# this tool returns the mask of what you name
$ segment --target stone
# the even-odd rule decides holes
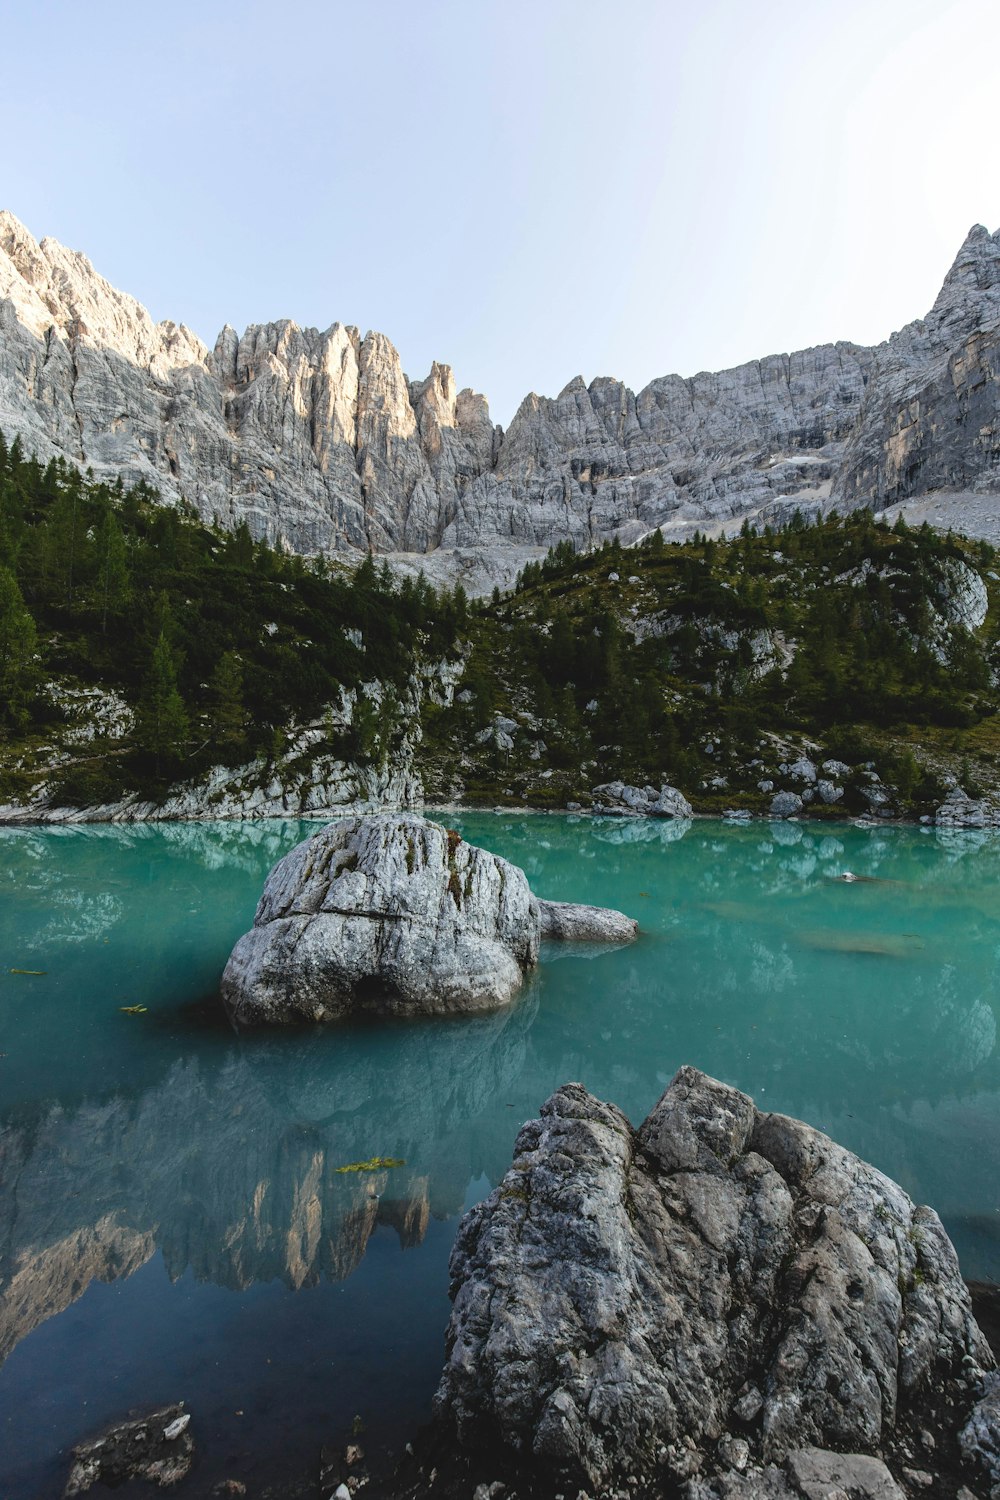
[[[251,930],[236,943],[221,979],[221,999],[232,1017],[242,1024],[333,1021],[351,1013],[386,1015],[469,1013],[494,1009],[510,1001],[537,960],[540,938],[612,943],[632,941],[639,925],[621,912],[570,903],[540,902],[532,894],[523,870],[463,840],[458,833],[411,814],[344,817],[322,828],[279,861],[268,875]]]
[[[694,816],[692,806],[678,789],[666,784],[658,788],[651,785],[639,788],[618,781],[595,786],[592,791],[593,812],[623,816],[643,816],[688,819]]]
[[[904,1494],[880,1459],[860,1454],[837,1454],[807,1446],[790,1453],[786,1466],[789,1477],[805,1500],[828,1500],[838,1489],[843,1495],[856,1496],[860,1500],[905,1500]]]
[[[143,1480],[163,1487],[175,1484],[189,1473],[194,1459],[194,1442],[189,1429],[190,1415],[178,1404],[150,1412],[146,1416],[115,1425],[96,1438],[78,1445],[72,1451],[73,1464],[63,1493],[66,1498],[84,1493],[97,1482],[114,1487],[132,1480]]]
[[[772,798],[768,814],[773,818],[785,818],[795,816],[801,812],[804,806],[802,797],[798,794],[790,791],[778,791]]]
[[[221,998],[232,1016],[242,1023],[333,1020],[355,1011],[383,1014],[426,1014],[488,1010],[509,1002],[538,958],[539,912],[522,871],[438,825],[412,815],[374,816],[336,820],[292,850],[268,875],[252,929],[239,940],[223,973]]]
[[[513,1465],[530,1462],[547,1489],[660,1493],[664,1464],[694,1497],[831,1497],[838,1493],[899,1500],[911,1429],[934,1437],[920,1464],[939,1481],[936,1454],[955,1451],[959,1429],[969,1432],[969,1483],[988,1460],[972,1403],[992,1398],[994,1358],[976,1323],[953,1249],[933,1209],[916,1206],[898,1185],[802,1121],[759,1111],[747,1095],[684,1066],[637,1131],[619,1110],[572,1083],[559,1088],[518,1134],[511,1171],[462,1221],[450,1262],[453,1309],[434,1419],[459,1454],[494,1439]]]
[[[538,900],[541,939],[553,940],[612,943],[633,941],[638,934],[638,923],[633,919],[615,910],[579,904]]]
[[[994,798],[974,798],[969,796],[959,787],[954,787],[936,811],[934,817],[935,824],[942,827],[959,828],[1000,828],[1000,803]]]
[[[817,778],[817,769],[814,763],[806,757],[802,757],[788,766],[787,773],[790,779],[810,785],[816,784]]]
[[[844,788],[835,784],[828,779],[822,778],[817,781],[816,790],[817,794],[822,802],[827,805],[832,805],[841,800],[844,794]]]
[[[982,1392],[959,1436],[960,1447],[964,1455],[975,1467],[990,1486],[992,1496],[1000,1489],[1000,1376],[991,1372],[982,1382]]]

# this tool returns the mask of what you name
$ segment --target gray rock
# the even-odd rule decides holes
[[[638,1132],[619,1111],[572,1083],[558,1090],[517,1136],[512,1168],[492,1194],[462,1221],[451,1259],[453,1310],[435,1414],[463,1448],[493,1435],[511,1452],[540,1467],[554,1488],[604,1490],[630,1483],[653,1492],[700,1471],[692,1496],[832,1496],[837,1490],[896,1500],[895,1478],[877,1459],[892,1454],[899,1419],[935,1436],[936,1450],[951,1447],[972,1403],[969,1387],[995,1364],[975,1321],[953,1249],[932,1209],[916,1207],[900,1187],[807,1124],[757,1110],[750,1098],[690,1068],[682,1068]],[[725,1438],[739,1438],[768,1470],[742,1478],[728,1460],[744,1458]],[[739,1488],[764,1476],[772,1488]]]
[[[798,794],[787,790],[777,792],[772,798],[769,811],[771,817],[782,818],[794,816],[801,812],[803,808],[803,798]]]
[[[978,484],[995,493],[998,487],[997,454],[1000,443],[1000,407],[996,398],[997,361],[1000,350],[1000,237],[977,225],[970,231],[928,316],[906,327],[875,350],[868,384],[833,487],[833,501],[874,503],[876,508],[918,493],[939,489],[969,489]]]
[[[182,1403],[155,1410],[143,1417],[118,1424],[97,1437],[74,1448],[72,1467],[63,1492],[66,1499],[86,1492],[97,1482],[114,1487],[133,1480],[142,1480],[164,1487],[177,1483],[189,1473],[194,1460],[194,1442],[189,1430],[190,1414],[184,1412]]]
[[[906,1500],[885,1464],[875,1458],[856,1454],[841,1454],[811,1447],[794,1450],[781,1470],[775,1464],[742,1472],[733,1469],[708,1483],[695,1482],[688,1486],[685,1500]]]
[[[835,780],[842,780],[850,776],[851,772],[851,767],[841,761],[834,759],[827,759],[822,764],[821,770],[829,777]]]
[[[411,814],[352,817],[329,824],[286,855],[269,873],[251,930],[237,942],[222,977],[220,994],[232,1017],[244,1023],[336,1020],[352,1011],[380,1014],[434,1014],[491,1010],[508,1002],[537,960],[540,937],[611,944],[634,940],[639,924],[620,912],[571,903],[537,902],[521,869],[465,841],[455,832]]]
[[[541,939],[611,943],[633,941],[638,934],[638,922],[615,910],[579,904],[538,900]]]
[[[793,780],[809,785],[815,784],[817,779],[817,769],[814,763],[806,757],[802,757],[788,766],[787,775]]]
[[[1000,1494],[1000,1378],[994,1373],[986,1377],[983,1391],[959,1437],[960,1448],[965,1456],[978,1470],[989,1485],[991,1497]]]
[[[832,805],[841,800],[844,794],[844,788],[825,778],[821,778],[817,783],[816,788],[817,795],[824,804]]]
[[[487,1010],[509,1002],[538,956],[539,910],[522,871],[432,822],[406,815],[350,818],[332,823],[291,851],[269,874],[251,930],[237,942],[222,977],[222,999],[235,1019],[246,1023],[336,1019],[354,1010],[405,1014]]]
[[[1000,803],[991,798],[971,798],[959,787],[954,787],[948,794],[943,804],[937,808],[934,818],[935,824],[942,827],[959,828],[1000,828]]]
[[[658,788],[650,785],[640,788],[628,785],[618,780],[592,788],[593,812],[598,813],[626,816],[644,816],[687,819],[693,816],[691,805],[677,788],[665,785]]]
[[[0,212],[0,428],[46,460],[55,455],[94,469],[99,478],[147,479],[169,500],[186,499],[209,521],[247,522],[253,533],[305,554],[385,553],[402,572],[424,571],[435,584],[459,579],[475,594],[509,584],[522,566],[565,538],[581,549],[616,535],[626,545],[659,528],[678,539],[709,523],[734,530],[741,516],[780,524],[796,512],[812,516],[832,504],[883,504],[943,487],[999,491],[997,370],[1000,240],[977,227],[966,241],[931,313],[874,350],[844,342],[761,359],[722,372],[658,378],[637,394],[615,379],[571,380],[554,399],[528,394],[506,432],[493,425],[484,397],[457,386],[449,367],[435,362],[424,380],[408,380],[387,337],[335,323],[323,331],[286,320],[221,331],[211,351],[181,324],[155,322],[136,301],[112,288],[84,257],[47,238],[38,243],[11,214]],[[948,594],[964,619],[973,620],[981,601],[961,591]],[[761,672],[774,661],[773,646],[762,642]]]

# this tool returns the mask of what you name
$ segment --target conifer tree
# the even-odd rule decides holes
[[[27,710],[37,678],[37,633],[33,617],[26,606],[14,575],[9,569],[0,567],[0,717],[21,728],[27,720]]]
[[[102,634],[106,634],[109,611],[114,614],[128,602],[130,591],[126,542],[120,526],[110,507],[105,513],[101,525],[98,541],[98,553],[100,560],[98,591],[102,617]]]
[[[246,736],[246,714],[243,695],[243,671],[238,657],[234,651],[227,651],[219,658],[208,685],[208,723],[214,744],[221,749],[236,749],[244,744]]]
[[[163,761],[176,760],[188,735],[188,718],[177,683],[177,672],[174,655],[165,631],[162,627],[153,647],[137,716],[136,736],[139,747],[154,756],[158,774]]]

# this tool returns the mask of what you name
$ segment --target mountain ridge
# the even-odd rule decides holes
[[[1000,235],[973,226],[930,312],[873,349],[846,341],[753,360],[725,371],[657,377],[637,393],[612,377],[572,378],[555,398],[528,393],[506,431],[492,422],[485,396],[457,386],[450,366],[435,362],[425,379],[409,379],[388,337],[336,322],[323,331],[286,320],[222,329],[211,351],[183,323],[155,322],[141,304],[103,279],[85,256],[48,237],[37,243],[9,211],[0,212],[0,428],[40,455],[65,457],[104,476],[149,481],[168,500],[186,499],[204,519],[251,526],[252,533],[295,552],[356,558],[368,549],[439,580],[460,577],[476,592],[511,580],[523,564],[562,540],[584,549],[616,536],[626,545],[654,529],[684,537],[697,526],[722,529],[744,517],[781,520],[792,510],[889,504],[947,486],[1000,493]]]

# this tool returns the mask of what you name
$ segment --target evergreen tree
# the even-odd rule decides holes
[[[102,620],[102,634],[106,634],[109,612],[115,614],[126,605],[130,595],[130,586],[126,542],[120,526],[112,510],[108,508],[103,516],[98,541],[100,564],[98,591]]]
[[[246,714],[243,695],[243,671],[238,657],[234,651],[227,651],[219,658],[208,685],[208,726],[214,745],[223,750],[239,749],[244,745],[246,737]]]
[[[140,748],[153,755],[158,774],[162,761],[177,760],[188,733],[188,718],[178,686],[175,658],[165,629],[161,629],[153,648],[137,715],[136,738]]]
[[[27,711],[37,679],[37,632],[33,618],[26,606],[14,575],[8,568],[0,567],[0,715],[16,727],[23,727],[28,717]]]

